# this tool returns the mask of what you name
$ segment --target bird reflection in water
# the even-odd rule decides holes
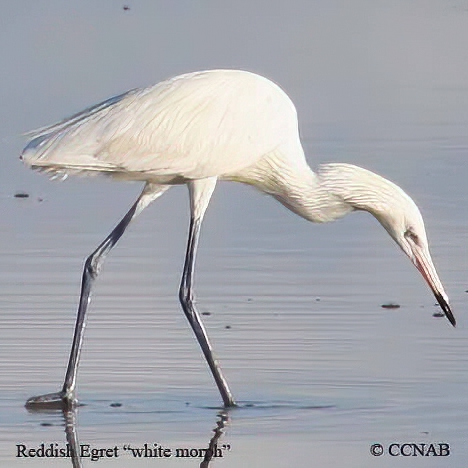
[[[77,413],[80,407],[72,405],[67,408],[61,406],[59,407],[62,413],[65,428],[66,442],[68,449],[69,456],[73,468],[82,468],[82,457],[80,456],[82,449],[79,440],[77,425]],[[225,429],[230,420],[228,410],[223,409],[216,414],[216,418],[215,427],[210,431],[211,436],[208,442],[207,447],[204,453],[203,459],[200,463],[200,468],[208,468],[214,458],[220,460],[218,442],[224,434]],[[28,409],[31,413],[42,413],[46,414],[55,413],[55,410],[50,407],[51,406],[29,406]]]

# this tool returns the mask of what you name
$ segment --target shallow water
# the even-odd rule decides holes
[[[438,158],[423,157],[427,176],[412,190],[420,193],[435,258],[460,325],[453,330],[446,319],[431,317],[439,309],[417,273],[370,216],[356,215],[333,225],[314,226],[297,219],[273,201],[241,186],[222,184],[207,217],[200,248],[197,276],[198,303],[215,349],[240,407],[231,412],[221,442],[231,448],[223,452],[222,465],[237,466],[247,458],[252,465],[289,466],[312,458],[330,464],[348,458],[354,462],[346,466],[390,466],[390,458],[376,460],[368,454],[371,443],[411,442],[450,443],[450,462],[465,460],[468,428],[467,353],[464,277],[466,220],[456,216],[462,200],[457,198],[465,190],[453,183],[446,186],[443,199],[436,197],[441,182],[437,167]],[[84,406],[77,409],[79,443],[102,447],[159,443],[165,447],[207,448],[219,412],[220,398],[178,304],[176,291],[182,262],[187,213],[185,190],[175,189],[144,213],[110,256],[97,283],[91,308],[79,376],[78,395]],[[131,186],[97,181],[71,181],[52,188],[68,196],[80,193],[80,213],[72,212],[63,199],[51,197],[39,203],[35,198],[6,200],[19,219],[29,221],[35,228],[20,234],[1,256],[2,327],[1,400],[2,458],[11,462],[18,442],[34,447],[43,442],[65,444],[64,421],[60,413],[28,413],[22,405],[30,395],[57,390],[62,379],[72,333],[82,259],[130,202],[118,191],[132,192]],[[134,460],[123,450],[119,458],[99,462],[111,466],[145,465],[149,461]],[[463,172],[468,169],[462,158],[447,160],[446,171]],[[105,197],[94,199],[97,184],[109,189]],[[400,309],[381,309],[385,302],[398,302]],[[193,464],[199,462],[172,458],[165,462]],[[424,458],[424,466],[443,466]],[[244,208],[229,207],[229,199]]]
[[[19,68],[10,67],[16,94],[29,96],[27,112],[5,99],[2,114],[11,135],[55,119],[136,83],[134,68],[147,80],[190,69],[236,66],[262,72],[282,83],[298,105],[304,146],[312,167],[327,161],[343,161],[369,168],[398,183],[414,197],[423,212],[435,262],[459,324],[454,330],[445,318],[432,317],[439,310],[418,273],[372,216],[360,212],[328,225],[312,225],[289,212],[273,200],[239,184],[219,183],[204,222],[197,265],[196,288],[200,312],[239,407],[222,414],[219,395],[176,298],[188,226],[187,189],[176,186],[141,215],[108,258],[94,290],[78,379],[78,397],[83,404],[77,409],[74,424],[66,423],[62,412],[30,412],[23,407],[27,397],[60,389],[71,342],[83,260],[120,219],[139,193],[140,186],[101,179],[71,179],[58,184],[26,171],[14,159],[22,144],[20,138],[3,140],[0,197],[0,466],[71,466],[71,459],[17,459],[15,445],[66,444],[66,426],[80,443],[98,448],[119,448],[119,457],[100,460],[98,466],[199,466],[200,458],[134,459],[124,445],[158,444],[167,448],[207,448],[218,424],[223,426],[217,443],[223,455],[212,461],[213,467],[268,466],[273,468],[299,466],[388,467],[397,464],[391,455],[371,456],[370,445],[380,443],[387,449],[391,443],[450,444],[449,457],[405,457],[405,467],[461,467],[467,458],[468,411],[467,256],[468,211],[466,207],[468,74],[462,68],[464,51],[443,41],[434,31],[446,31],[463,44],[467,29],[458,2],[417,12],[419,37],[433,37],[434,53],[442,51],[447,75],[425,73],[424,62],[399,61],[409,50],[395,46],[387,71],[396,74],[381,82],[376,59],[367,61],[362,84],[357,85],[356,67],[345,59],[362,57],[355,43],[349,55],[346,30],[332,43],[327,31],[339,30],[345,15],[323,8],[303,14],[276,11],[249,27],[242,9],[227,12],[193,11],[188,15],[202,32],[218,25],[225,14],[248,29],[227,30],[222,43],[240,41],[235,49],[215,45],[204,54],[198,50],[208,39],[185,33],[194,50],[174,42],[171,58],[159,55],[157,67],[146,70],[129,47],[127,32],[146,45],[148,33],[158,51],[160,29],[147,26],[151,2],[132,5],[127,20],[89,1],[86,11],[50,2],[48,11],[16,12],[18,20],[2,30],[5,45],[20,36],[19,57],[29,57],[33,42],[41,37],[64,68],[49,71],[47,50],[38,52],[46,57],[26,86]],[[102,48],[104,57],[94,56],[95,77],[80,75],[82,30],[77,27],[87,26],[88,40]],[[369,9],[372,19],[393,18],[406,41],[404,25],[413,24],[410,10]],[[388,56],[383,43],[371,40],[388,30],[381,26],[360,44]],[[286,41],[279,46],[266,40],[280,23]],[[64,49],[46,27],[52,14],[64,43]],[[304,41],[301,34],[310,33],[303,16],[315,23],[316,41]],[[173,11],[158,20],[165,27],[183,20]],[[75,63],[69,63],[68,41],[75,45]],[[255,41],[248,48],[240,40],[251,34]],[[380,305],[391,302],[402,305],[397,309],[383,309]],[[114,43],[119,44],[123,57],[112,56]],[[14,198],[14,192],[26,190],[30,198]],[[317,69],[304,67],[305,55]],[[83,466],[95,466],[89,458],[83,459]],[[325,52],[336,51],[336,63]],[[115,72],[122,61],[122,75]]]

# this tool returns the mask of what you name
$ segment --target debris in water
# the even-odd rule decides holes
[[[17,198],[29,198],[30,195],[28,193],[24,192],[19,192],[15,193],[14,197]]]
[[[433,317],[437,317],[437,318],[441,317],[445,317],[445,313],[441,311],[438,311],[433,313]]]
[[[122,407],[122,403],[116,402],[114,402],[110,404],[110,407]]]
[[[205,316],[209,316],[212,314],[208,311],[205,311],[201,313],[201,314]]]
[[[381,305],[381,307],[385,309],[397,309],[401,307],[399,304],[393,303],[386,303]]]
[[[129,11],[130,9],[131,8],[127,5],[124,5],[123,8],[124,11]]]
[[[231,329],[231,326],[230,325],[226,325],[225,328],[226,329]]]

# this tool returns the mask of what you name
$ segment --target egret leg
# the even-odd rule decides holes
[[[200,316],[194,304],[194,295],[193,284],[195,260],[201,224],[207,207],[216,184],[217,179],[214,177],[205,179],[192,181],[188,184],[190,193],[191,213],[190,227],[183,273],[179,291],[179,298],[184,312],[193,330],[211,371],[224,403],[226,407],[235,406],[235,402],[227,383],[216,360],[213,355],[213,350]]]
[[[63,387],[61,391],[59,392],[33,397],[27,400],[26,405],[29,406],[38,404],[47,405],[55,405],[59,404],[72,405],[76,403],[74,395],[79,361],[86,322],[86,314],[90,299],[92,286],[100,271],[103,262],[107,255],[121,237],[132,220],[146,207],[153,201],[165,192],[170,186],[166,186],[147,183],[137,200],[126,214],[109,235],[86,260],[82,276],[81,291],[75,327],[73,340]]]

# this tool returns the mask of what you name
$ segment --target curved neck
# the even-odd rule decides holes
[[[369,212],[380,221],[388,231],[387,220],[388,216],[393,212],[397,206],[403,206],[409,203],[415,206],[413,201],[400,187],[389,180],[373,172],[354,165],[342,163],[323,164],[319,168],[317,176],[320,181],[320,189],[325,191],[338,199],[352,210],[363,210]]]
[[[309,221],[322,223],[335,220],[354,210],[365,210],[374,215],[380,222],[384,224],[385,213],[388,213],[400,198],[410,198],[401,188],[388,180],[368,170],[350,164],[332,163],[319,166],[317,173],[313,172],[304,159],[300,164],[292,165],[281,158],[271,158],[266,162],[268,167],[257,167],[254,185],[271,195],[290,210]]]
[[[351,203],[345,201],[341,195],[337,194],[332,186],[328,186],[327,182],[328,178],[323,178],[322,174],[313,172],[308,165],[299,172],[295,173],[287,173],[287,177],[283,177],[278,184],[277,190],[269,192],[270,194],[291,211],[309,221],[320,223],[330,222],[342,217],[355,209]]]

